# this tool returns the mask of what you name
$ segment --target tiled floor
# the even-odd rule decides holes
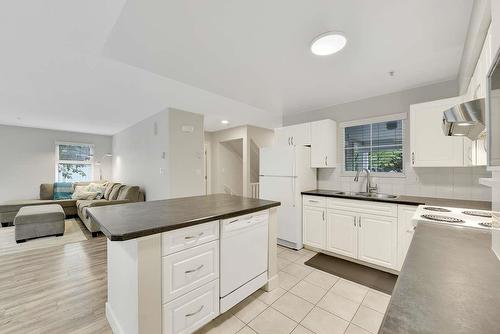
[[[278,251],[278,259],[280,287],[270,292],[258,291],[248,298],[198,331],[197,334],[290,334],[364,334],[377,333],[389,302],[390,296],[358,284],[312,268],[304,265],[305,261],[312,257],[315,253],[308,250],[293,251],[279,246]]]

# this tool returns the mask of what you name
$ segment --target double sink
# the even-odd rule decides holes
[[[343,195],[351,197],[359,197],[381,199],[396,199],[400,196],[395,195],[385,194],[373,192],[334,192],[335,195]]]

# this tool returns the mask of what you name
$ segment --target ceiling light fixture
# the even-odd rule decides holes
[[[228,120],[221,120],[221,123],[226,125],[230,123],[229,122]]]
[[[322,34],[313,39],[310,46],[311,52],[316,55],[320,56],[324,56],[333,54],[343,49],[347,43],[347,39],[343,33],[339,32],[329,32]]]

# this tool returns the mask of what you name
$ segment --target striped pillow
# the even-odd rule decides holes
[[[56,182],[55,184],[54,182],[54,187],[53,194],[54,192],[53,199],[56,200],[71,199],[73,192],[73,187],[72,183],[66,182]]]

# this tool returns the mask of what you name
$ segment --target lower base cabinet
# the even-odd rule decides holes
[[[393,269],[397,269],[397,218],[393,217],[372,216],[364,215],[359,217],[358,222],[358,259],[366,262]]]
[[[219,315],[219,281],[218,279],[192,291],[181,297],[163,306],[163,317],[162,321],[163,325],[162,334],[188,334],[192,333]]]
[[[308,201],[304,201],[303,210],[303,226],[304,234],[303,243],[309,246],[379,266],[395,270],[400,270],[413,235],[413,227],[412,218],[417,206],[412,206],[345,199],[330,198],[326,201],[321,200],[317,203],[322,203],[325,207],[311,206]],[[324,217],[326,212],[326,222]]]
[[[307,206],[303,206],[303,243],[317,248],[325,248],[325,235],[326,213],[326,209],[317,207]]]
[[[328,210],[327,214],[326,233],[326,240],[327,240],[325,249],[329,251],[353,258],[357,257],[358,234],[357,225],[357,217],[354,213],[337,210]]]

